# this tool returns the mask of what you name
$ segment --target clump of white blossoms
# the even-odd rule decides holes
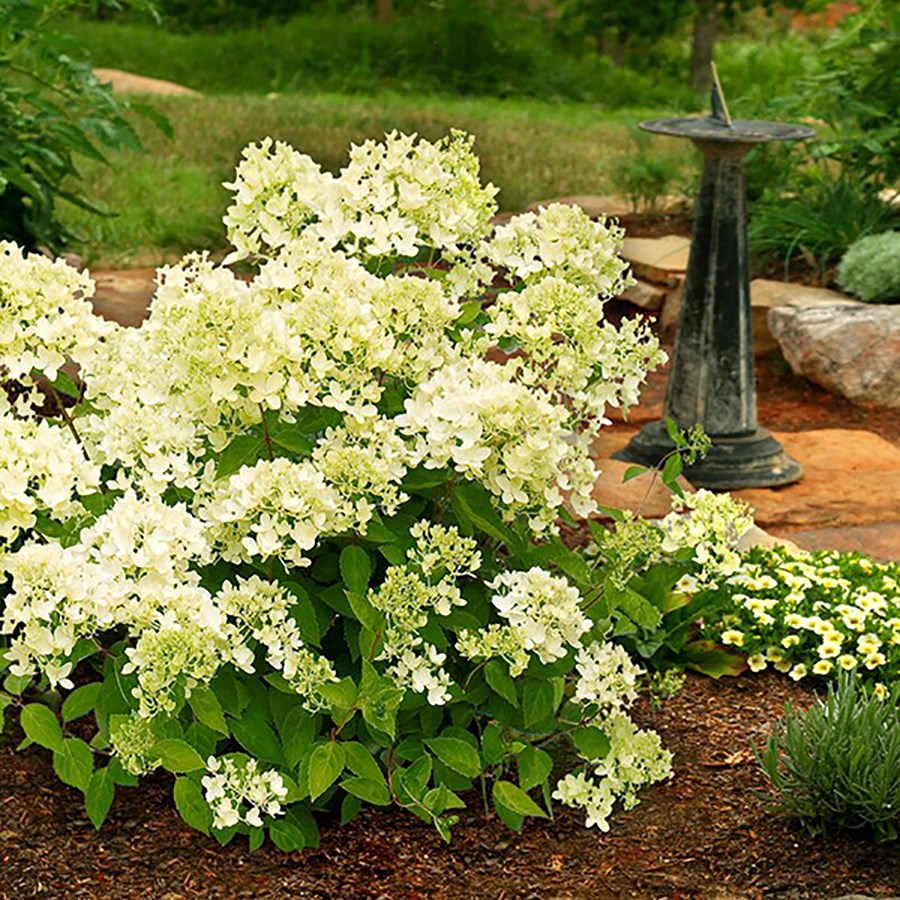
[[[608,713],[628,708],[637,697],[636,687],[643,670],[633,663],[622,646],[606,642],[595,642],[578,652],[576,659],[576,670],[579,676],[575,688],[575,699],[584,704],[592,704],[601,713]]]
[[[78,502],[78,497],[97,491],[100,480],[100,468],[85,458],[81,449],[69,433],[44,421],[18,419],[7,413],[0,413],[0,541],[11,542],[36,524],[36,514],[42,513],[56,520],[65,520],[84,511]]]
[[[242,822],[253,827],[260,827],[263,823],[263,816],[276,817],[283,814],[282,802],[289,792],[280,774],[273,769],[262,770],[254,758],[210,757],[207,761],[207,774],[201,780],[205,798],[213,813],[213,826],[222,830]]]
[[[696,584],[714,584],[738,571],[741,561],[737,549],[739,539],[753,524],[752,513],[748,505],[726,494],[716,494],[704,489],[682,496],[672,495],[672,512],[659,523],[665,533],[661,548],[665,552],[672,553],[682,548],[694,548],[693,558],[702,567],[702,577]]]
[[[0,372],[11,379],[30,378],[35,369],[52,381],[68,358],[80,363],[88,362],[97,350],[102,338],[116,327],[94,315],[89,299],[94,294],[94,283],[86,273],[80,273],[62,260],[51,260],[40,254],[27,255],[15,244],[4,241],[0,243],[0,295],[4,301],[0,305]]]

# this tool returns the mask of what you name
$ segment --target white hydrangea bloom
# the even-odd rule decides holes
[[[739,539],[753,524],[752,512],[747,505],[728,494],[715,494],[703,488],[682,498],[672,494],[673,511],[664,518],[660,524],[665,533],[662,548],[664,552],[672,553],[682,548],[694,548],[694,559],[702,566],[701,585],[715,584],[718,579],[732,576],[740,569],[741,561],[736,549]]]
[[[80,364],[91,361],[103,337],[116,327],[94,315],[89,298],[94,294],[94,284],[86,272],[80,273],[62,260],[51,260],[40,254],[27,255],[14,243],[3,241],[0,245],[0,331],[0,368],[12,379],[29,378],[35,369],[52,381],[68,358]]]
[[[477,359],[461,359],[436,371],[430,379],[419,385],[405,404],[405,413],[396,419],[402,430],[415,440],[415,456],[431,469],[449,464],[468,478],[480,481],[503,505],[501,511],[508,520],[527,513],[532,528],[540,532],[553,524],[566,491],[570,502],[580,515],[595,508],[590,494],[597,474],[584,443],[570,440],[564,426],[568,412],[545,395],[512,380],[512,373],[506,367]]]
[[[83,511],[78,502],[78,496],[92,493],[99,488],[100,468],[86,459],[81,449],[70,433],[45,421],[20,419],[0,411],[0,541],[10,542],[35,525],[37,512],[44,513],[58,520],[65,520]]]
[[[307,566],[310,560],[304,554],[314,546],[320,536],[339,533],[352,528],[364,529],[372,514],[373,506],[365,496],[355,500],[348,500],[326,481],[321,471],[309,461],[296,463],[284,458],[263,460],[215,483],[210,496],[200,495],[196,503],[199,517],[207,524],[209,540],[226,560],[234,562],[277,557],[294,566]]]
[[[606,297],[616,296],[632,283],[627,263],[618,256],[624,236],[622,229],[603,220],[593,221],[578,207],[565,204],[551,204],[536,213],[530,212],[513,217],[508,223],[497,227],[486,245],[486,254],[489,260],[529,286],[548,276],[556,276],[595,295]]]
[[[542,662],[549,663],[566,656],[569,647],[581,648],[581,636],[592,628],[592,622],[581,612],[579,593],[565,578],[553,575],[537,566],[527,571],[511,571],[502,573],[487,585],[495,591],[491,599],[492,604],[517,633],[525,650],[535,653]]]
[[[611,712],[628,708],[637,697],[636,684],[643,670],[634,664],[622,646],[608,642],[595,642],[577,652],[576,669],[578,676],[575,687],[575,698],[583,703],[588,703],[598,708],[600,714],[605,715]]]
[[[637,401],[640,386],[648,372],[666,361],[657,339],[641,318],[626,319],[618,329],[603,320],[603,302],[596,293],[556,276],[547,276],[524,290],[502,292],[487,311],[491,321],[484,328],[485,338],[476,345],[485,350],[490,339],[508,346],[511,341],[519,352],[511,363],[517,367],[518,378],[526,384],[547,391],[559,401],[568,400],[576,418],[594,420],[597,425],[605,423],[604,413],[607,405],[627,409]]]
[[[625,713],[615,711],[601,724],[610,741],[610,751],[604,759],[590,761],[586,769],[566,776],[559,781],[552,797],[566,805],[586,810],[586,827],[596,826],[603,832],[610,830],[608,820],[616,802],[620,800],[627,811],[638,803],[637,791],[643,786],[672,777],[672,754],[661,747],[659,735],[654,732],[639,730]]]
[[[213,827],[221,829],[231,827],[242,822],[252,827],[263,827],[263,816],[273,818],[283,814],[282,803],[288,792],[281,775],[273,769],[261,770],[256,760],[240,756],[215,758],[211,756],[207,761],[207,774],[201,780],[206,800],[213,813]]]

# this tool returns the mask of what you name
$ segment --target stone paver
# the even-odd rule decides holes
[[[669,286],[674,286],[679,276],[685,274],[690,248],[690,239],[683,236],[669,235],[659,238],[624,238],[621,256],[631,264],[633,272],[637,277]]]
[[[114,69],[95,68],[94,73],[101,83],[110,84],[115,92],[140,95],[201,96],[200,92],[178,84],[160,79],[152,78]]]
[[[137,269],[121,271],[94,271],[90,273],[95,282],[95,294],[91,301],[95,312],[104,318],[128,327],[138,327],[147,316],[151,299],[155,291],[155,269]]]

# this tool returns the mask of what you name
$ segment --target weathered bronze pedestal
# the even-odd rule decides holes
[[[713,115],[704,119],[659,119],[639,123],[643,130],[692,140],[705,156],[700,193],[696,208],[672,368],[668,382],[664,411],[683,429],[700,423],[714,443],[706,458],[685,469],[685,475],[693,485],[721,489],[786,485],[800,478],[801,467],[765,429],[758,427],[750,304],[746,223],[746,204],[743,157],[757,144],[777,140],[805,139],[815,135],[809,127],[773,122],[730,119],[717,82],[713,89]],[[662,420],[645,426],[615,457],[653,467],[674,448]]]

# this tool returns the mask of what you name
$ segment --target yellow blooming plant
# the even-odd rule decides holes
[[[638,730],[627,714],[639,672],[619,645],[609,644],[610,606],[598,602],[611,575],[561,543],[558,522],[594,511],[590,440],[609,407],[633,406],[646,373],[665,359],[656,339],[637,320],[616,327],[603,319],[604,302],[629,281],[618,227],[557,204],[492,230],[495,188],[481,183],[471,138],[458,132],[434,143],[395,133],[351,148],[348,166],[334,176],[288,145],[267,140],[247,148],[237,169],[224,225],[234,249],[223,265],[200,253],[160,269],[148,320],[137,330],[108,324],[91,314],[91,279],[64,265],[0,244],[0,371],[19,386],[0,400],[1,706],[15,706],[26,738],[52,751],[61,778],[84,793],[88,815],[99,828],[119,786],[160,767],[174,774],[174,803],[187,823],[224,841],[243,833],[253,849],[267,837],[287,852],[316,842],[316,814],[330,808],[350,819],[364,803],[407,808],[449,835],[465,792],[481,781],[503,822],[520,829],[526,816],[549,816],[553,797],[581,809],[602,830],[616,804],[634,805],[638,788],[670,775],[672,759],[655,734]],[[705,500],[690,526],[673,517],[659,542],[675,543],[722,531],[702,545],[709,571],[729,571],[723,519]],[[560,780],[545,744],[570,744],[581,762]],[[52,398],[50,418],[34,419],[38,382]],[[61,373],[66,361],[79,366],[77,385]],[[240,278],[228,266],[239,261],[254,274]]]
[[[878,563],[861,554],[825,552],[796,556],[783,547],[754,549],[745,554],[739,570],[718,582],[716,591],[720,598],[717,615],[705,621],[703,636],[737,648],[746,655],[749,668],[754,672],[772,668],[798,680],[811,676],[834,677],[842,671],[852,671],[881,695],[900,677],[900,563]]]

